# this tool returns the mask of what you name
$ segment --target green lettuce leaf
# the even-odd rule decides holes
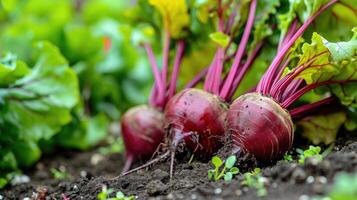
[[[1,97],[5,102],[6,110],[2,117],[7,121],[15,125],[23,135],[21,136],[27,139],[36,141],[42,138],[49,138],[59,131],[62,126],[70,122],[71,118],[70,111],[78,101],[79,95],[77,78],[73,70],[69,68],[67,62],[60,53],[57,48],[46,42],[40,42],[35,45],[35,49],[34,57],[37,61],[30,73],[22,78],[16,81],[7,88],[1,88]]]
[[[79,95],[79,89],[77,77],[73,70],[69,66],[66,60],[61,54],[59,50],[49,42],[37,42],[33,47],[31,54],[32,62],[36,63],[31,67],[19,60],[12,54],[7,54],[1,59],[0,68],[1,73],[0,96],[0,146],[1,150],[0,157],[0,187],[3,187],[15,174],[19,172],[18,167],[29,167],[41,157],[41,150],[39,144],[40,140],[47,140],[51,138],[60,131],[62,127],[71,121],[71,109],[78,103]]]

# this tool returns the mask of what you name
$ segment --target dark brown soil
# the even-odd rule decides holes
[[[0,193],[6,199],[21,199],[28,197],[42,196],[46,199],[63,199],[64,195],[70,199],[97,199],[97,194],[102,190],[103,184],[115,191],[121,191],[128,195],[134,195],[139,199],[239,199],[257,199],[256,191],[241,184],[244,175],[240,174],[229,183],[223,181],[215,182],[207,180],[207,170],[212,168],[210,164],[195,162],[189,165],[186,161],[176,164],[174,177],[172,181],[169,180],[169,165],[167,161],[154,166],[147,171],[142,170],[118,179],[110,180],[118,174],[123,163],[123,158],[117,154],[102,156],[95,151],[82,153],[69,151],[59,153],[55,156],[48,156],[27,172],[32,182],[9,187]],[[306,199],[313,196],[325,194],[332,185],[335,174],[342,171],[352,173],[357,173],[357,139],[345,139],[338,143],[333,151],[323,161],[319,162],[315,159],[308,159],[303,166],[293,162],[281,161],[263,167],[262,173],[266,180],[266,187],[269,193],[262,199],[272,199],[276,200],[283,199]],[[53,167],[58,169],[62,164],[72,177],[64,181],[55,180],[49,169]]]

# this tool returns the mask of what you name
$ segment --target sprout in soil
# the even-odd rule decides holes
[[[283,158],[283,160],[290,162],[293,161],[292,155],[287,152],[286,152]]]
[[[231,156],[229,156],[225,162],[225,163],[217,156],[212,157],[212,159],[211,161],[214,166],[214,169],[208,170],[208,179],[211,180],[217,181],[221,179],[222,178],[224,178],[225,181],[230,182],[232,179],[234,175],[239,173],[239,169],[236,167],[234,167],[234,165],[236,161],[236,157],[233,155]],[[223,169],[221,169],[221,167],[224,163]]]
[[[321,148],[318,146],[314,146],[310,145],[308,149],[304,151],[300,149],[295,150],[299,153],[299,158],[298,162],[301,164],[305,164],[304,163],[307,158],[313,157],[320,161],[324,158],[322,156],[320,153],[321,152]]]
[[[262,197],[267,195],[267,190],[265,186],[266,180],[266,178],[261,175],[261,169],[259,168],[255,168],[254,171],[250,172],[244,173],[244,180],[240,183],[243,185],[247,186],[251,188],[255,188],[257,191],[257,193],[256,193],[258,197]]]
[[[116,193],[114,197],[110,197],[114,190],[110,188],[108,189],[106,185],[103,185],[102,187],[102,191],[97,195],[97,199],[100,200],[134,200],[135,198],[136,197],[132,195],[130,196],[125,196],[123,192],[119,191]]]

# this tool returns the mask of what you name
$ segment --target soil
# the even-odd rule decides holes
[[[258,199],[256,189],[245,186],[241,184],[244,177],[242,173],[238,175],[229,183],[222,181],[215,182],[207,180],[207,171],[213,167],[209,164],[195,161],[190,164],[185,160],[176,163],[173,180],[169,179],[169,162],[165,161],[155,165],[148,170],[144,169],[126,176],[114,179],[119,173],[123,164],[123,158],[120,154],[102,155],[96,150],[88,152],[80,152],[66,151],[53,155],[46,156],[33,168],[24,173],[30,177],[30,182],[8,187],[0,193],[4,199],[23,199],[27,197],[31,199],[67,199],[97,199],[97,195],[101,192],[104,184],[115,191],[111,195],[120,190],[127,195],[133,195],[138,199],[217,199]],[[260,198],[279,200],[279,199],[302,200],[327,193],[332,186],[334,177],[338,172],[357,173],[357,136],[353,134],[339,140],[331,153],[321,161],[314,159],[307,159],[304,165],[299,164],[295,161],[288,162],[283,160],[265,165],[258,164],[262,169],[267,195]],[[50,170],[52,168],[61,169],[65,168],[71,176],[63,180],[55,180]],[[255,165],[250,163],[250,167],[241,167],[241,172],[250,171]]]

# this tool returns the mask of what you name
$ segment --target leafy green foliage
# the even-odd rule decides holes
[[[300,149],[297,149],[297,151],[299,154],[299,158],[298,162],[301,164],[304,164],[305,160],[310,157],[313,157],[319,160],[322,160],[323,158],[323,156],[319,153],[321,152],[321,148],[318,146],[314,146],[310,145],[308,149],[304,151]]]
[[[244,176],[244,180],[240,183],[243,185],[245,185],[249,187],[254,188],[257,190],[257,195],[258,197],[262,197],[267,195],[267,190],[265,187],[265,179],[261,174],[261,169],[259,168],[255,168],[254,171],[250,172],[247,172],[243,174]]]
[[[115,194],[115,197],[108,197],[113,193],[113,189],[109,188],[108,190],[107,186],[103,185],[102,190],[97,196],[98,200],[133,200],[136,198],[133,195],[129,196],[125,196],[124,193],[123,193],[119,191]]]
[[[285,35],[290,25],[296,17],[300,20],[298,21],[304,22],[315,13],[324,5],[330,1],[328,0],[311,1],[299,0],[291,0],[293,1],[289,1],[289,8],[287,12],[279,16],[279,28],[282,32],[282,35]]]
[[[269,36],[273,35],[273,28],[270,23],[267,23],[272,20],[273,20],[274,15],[277,14],[277,9],[280,5],[280,1],[278,0],[259,0],[258,3],[256,12],[259,13],[256,17],[254,22],[253,39],[252,43],[250,45],[250,50],[248,51],[252,52],[254,48],[255,48],[257,44],[265,39]]]
[[[313,32],[317,32],[324,36],[327,40],[332,41],[339,41],[348,40],[351,35],[349,32],[357,23],[357,14],[355,11],[357,8],[357,6],[354,0],[340,0],[335,3],[332,7],[321,14],[315,21],[314,25],[308,29],[305,34],[305,38],[309,38]]]
[[[82,114],[83,115],[75,115],[71,123],[64,127],[59,134],[54,137],[54,140],[59,144],[64,147],[78,149],[82,150],[86,150],[95,145],[100,141],[104,140],[107,135],[107,130],[109,123],[108,118],[103,114],[99,114],[95,116],[91,117],[86,116]]]
[[[298,55],[299,60],[296,66],[300,66],[301,70],[297,78],[302,78],[309,84],[315,84],[326,81],[357,80],[356,70],[357,64],[357,56],[355,53],[357,49],[357,28],[353,28],[354,35],[350,41],[333,43],[328,41],[316,33],[313,34],[311,44],[304,43],[302,47],[302,53]],[[356,84],[350,84],[350,89],[345,91],[347,92],[342,95],[332,85],[332,91],[340,98],[342,103],[346,105],[354,105],[356,100],[354,92],[350,93],[349,92]]]
[[[239,169],[236,167],[234,167],[234,165],[236,161],[236,157],[232,155],[233,156],[229,156],[225,162],[225,163],[217,156],[212,157],[212,159],[211,161],[215,168],[211,170],[208,171],[208,179],[211,180],[217,181],[223,178],[224,178],[225,181],[230,182],[232,179],[234,175],[239,173]],[[222,167],[223,165],[223,169]]]
[[[305,118],[297,122],[297,126],[302,129],[303,136],[316,145],[321,143],[326,144],[330,144],[336,140],[337,134],[340,128],[347,120],[346,113],[341,111],[330,113],[328,115],[324,114],[317,115],[313,115]]]
[[[2,135],[0,138],[0,146],[2,150],[0,158],[0,166],[1,178],[9,178],[7,174],[18,170],[18,167],[28,167],[38,160],[41,155],[41,150],[39,146],[40,141],[49,139],[59,132],[64,125],[68,124],[71,120],[71,110],[77,104],[79,97],[79,89],[77,77],[57,48],[48,42],[39,42],[34,45],[31,56],[34,64],[30,67],[22,61],[16,59],[16,56],[8,54],[3,58],[0,67],[4,72],[7,71],[6,75],[0,89],[1,108],[0,113],[1,122],[0,125],[0,131]]]
[[[322,37],[316,33],[313,34],[311,44],[305,43],[302,47],[302,52],[299,56],[299,61],[296,66],[301,66],[305,65],[302,72],[300,73],[298,77],[303,79],[309,84],[331,80],[353,80],[357,79],[356,75],[353,73],[356,69],[357,64],[355,52],[357,49],[357,29],[354,29],[355,36],[348,42],[341,42],[335,43],[329,42]]]

